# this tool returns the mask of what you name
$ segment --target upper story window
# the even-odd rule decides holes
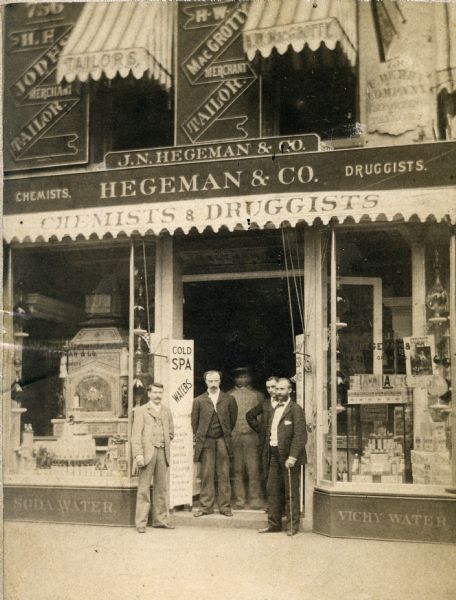
[[[172,84],[172,53],[173,15],[171,3],[130,3],[86,3],[59,58],[57,69],[57,80],[71,82],[75,80],[89,81],[90,109],[91,156],[93,162],[100,162],[105,152],[112,150],[125,150],[172,144],[172,117],[170,95]]]
[[[357,106],[357,81],[354,68],[347,61],[340,47],[330,51],[322,44],[319,49],[313,53],[308,47],[298,54],[289,49],[282,57],[275,52],[267,59],[262,60],[263,87],[262,92],[263,122],[267,135],[281,135],[305,133],[318,133],[323,140],[328,140],[356,136]]]
[[[248,19],[244,32],[244,47],[249,59],[258,61],[263,80],[262,95],[262,113],[264,134],[272,135],[304,133],[318,133],[323,140],[356,136],[357,107],[357,80],[356,73],[357,51],[357,17],[355,1],[340,2],[333,0],[312,3],[295,0],[285,3],[275,0],[265,3],[254,0],[250,6]]]

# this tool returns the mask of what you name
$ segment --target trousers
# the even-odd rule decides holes
[[[151,481],[153,476],[153,491],[152,522],[153,526],[161,525],[167,523],[169,515],[168,502],[168,467],[166,462],[164,448],[154,448],[152,458],[148,464],[139,469],[135,519],[136,527],[146,527],[150,510],[151,501],[150,492]]]
[[[230,480],[230,461],[226,445],[223,437],[216,439],[206,438],[201,454],[200,460],[201,464],[200,475],[201,479],[200,506],[203,512],[212,513],[217,494],[217,502],[220,513],[230,508],[231,489]]]
[[[253,506],[260,507],[263,503],[262,499],[260,470],[258,450],[258,437],[256,433],[250,433],[233,435],[233,493],[235,505],[242,507],[246,504],[246,496],[248,496],[249,504]],[[247,477],[247,489],[246,491],[245,474]]]
[[[290,521],[293,533],[297,533],[299,529],[300,517],[300,466],[296,466],[290,469],[291,485],[292,520],[290,513],[290,491],[288,470],[280,460],[277,448],[270,448],[270,458],[267,484],[268,504],[268,526],[272,529],[282,529],[282,517],[284,505],[286,513],[288,527],[290,527]]]

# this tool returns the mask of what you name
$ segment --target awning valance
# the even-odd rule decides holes
[[[304,0],[250,0],[248,18],[243,32],[244,49],[249,59],[253,59],[258,50],[264,58],[269,56],[275,47],[280,55],[285,53],[290,45],[296,53],[302,51],[306,43],[313,52],[323,43],[332,50],[340,43],[348,59],[353,66],[356,62],[357,46],[356,0],[316,0],[312,1]]]
[[[173,2],[98,2],[86,4],[59,58],[57,69],[57,82],[65,79],[70,82],[76,79],[85,81],[90,77],[96,81],[104,73],[110,80],[118,74],[124,78],[131,72],[135,78],[139,79],[147,72],[159,83],[168,90],[172,84],[172,44],[173,22]]]
[[[452,2],[444,2],[435,4],[436,30],[435,35],[437,48],[436,49],[436,84],[437,92],[445,88],[452,94],[456,89],[456,3]]]
[[[456,187],[408,190],[386,190],[356,194],[340,191],[303,194],[299,195],[295,193],[267,194],[245,197],[228,197],[209,199],[185,200],[174,203],[160,202],[96,207],[3,216],[3,234],[6,242],[40,242],[97,238],[153,234],[158,235],[165,231],[172,234],[178,230],[187,233],[191,230],[203,231],[208,227],[215,231],[225,228],[230,231],[254,228],[277,228],[283,225],[295,226],[299,223],[313,224],[318,223],[326,225],[333,219],[340,223],[365,221],[378,222],[436,221],[456,224]]]

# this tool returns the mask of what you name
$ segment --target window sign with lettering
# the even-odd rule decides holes
[[[58,3],[24,3],[5,6],[4,105],[4,169],[9,171],[52,166],[85,163],[88,159],[88,101],[80,83],[56,82],[56,68],[59,57],[83,6],[81,3]]]

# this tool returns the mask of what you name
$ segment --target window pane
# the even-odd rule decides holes
[[[30,482],[59,481],[68,477],[89,483],[96,477],[106,477],[105,482],[127,475],[128,397],[129,251],[129,245],[73,245],[72,249],[52,248],[17,249],[13,256],[14,320],[14,337],[13,380],[11,390],[11,418],[14,423],[10,440],[11,470],[19,476],[26,476]]]

